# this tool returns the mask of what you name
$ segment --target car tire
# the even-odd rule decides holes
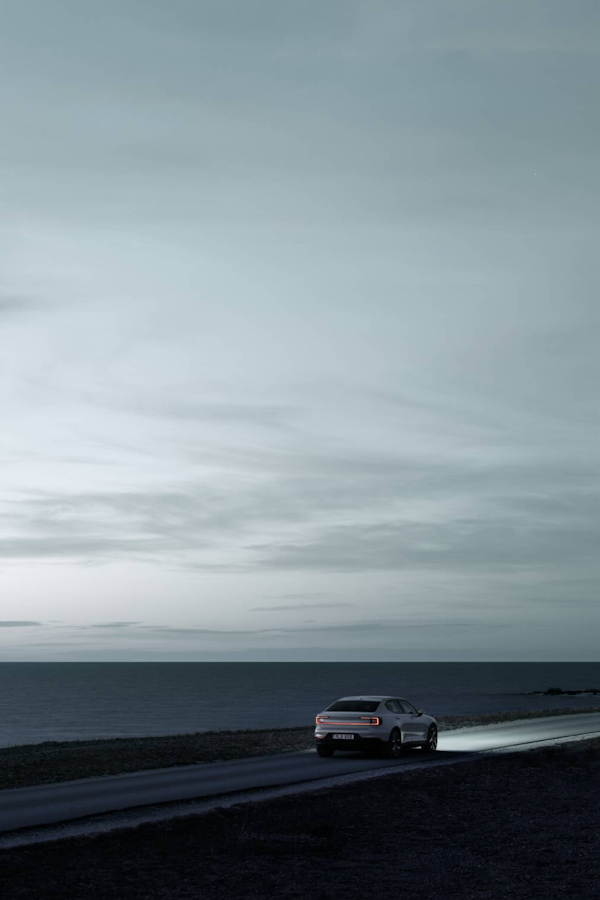
[[[323,758],[328,758],[333,756],[334,752],[334,748],[321,744],[316,744],[316,751],[319,756]]]
[[[424,750],[428,752],[433,752],[437,750],[438,736],[438,731],[436,726],[432,725],[429,729],[427,741],[423,746]]]
[[[388,741],[383,745],[383,757],[387,759],[398,759],[402,753],[402,738],[401,733],[398,729],[394,728],[390,734]]]

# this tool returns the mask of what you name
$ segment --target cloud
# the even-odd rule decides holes
[[[35,300],[26,297],[10,296],[0,296],[0,318],[12,318],[16,317],[43,309],[45,305]]]
[[[451,627],[463,629],[486,627],[505,627],[505,623],[490,621],[485,622],[461,620],[449,621],[437,621],[423,617],[417,618],[404,617],[399,619],[363,620],[348,623],[344,622],[329,624],[312,624],[304,622],[294,626],[240,629],[164,626],[142,626],[138,629],[128,629],[127,634],[138,639],[146,640],[155,637],[179,639],[189,637],[204,636],[221,638],[238,637],[268,636],[273,637],[307,633],[316,634],[355,634],[367,640],[373,635],[383,635],[390,636],[395,633],[414,630],[424,630]]]
[[[484,519],[461,518],[442,524],[409,522],[347,525],[323,530],[312,541],[306,542],[255,545],[261,564],[268,568],[348,571],[385,570],[419,570],[444,569],[450,572],[477,570],[499,571],[511,568],[554,568],[557,564],[567,565],[592,564],[597,560],[598,534],[592,523],[552,524],[523,518],[497,522]]]
[[[240,635],[263,634],[270,632],[273,629],[219,629],[196,627],[153,626],[145,626],[150,633],[154,634],[171,635],[175,636],[180,635],[184,636],[189,635]]]
[[[324,603],[303,603],[284,605],[275,605],[250,608],[252,612],[293,611],[308,609],[329,609],[343,607],[349,607],[354,604],[344,602],[328,602]]]
[[[354,659],[419,659],[424,648],[430,648],[443,657],[463,658],[459,647],[468,647],[472,658],[481,658],[483,640],[488,651],[503,642],[508,646],[515,639],[515,628],[518,635],[534,632],[541,638],[552,633],[552,624],[545,620],[527,618],[520,612],[517,624],[510,619],[482,614],[475,619],[453,619],[450,609],[444,618],[421,616],[406,616],[401,618],[367,619],[348,623],[319,625],[309,620],[295,627],[272,629],[225,629],[190,627],[148,626],[125,628],[118,642],[111,640],[109,631],[93,633],[88,627],[74,628],[68,640],[29,641],[20,645],[20,651],[9,648],[10,652],[27,652],[29,647],[43,658],[46,650],[50,656],[57,650],[68,658],[89,659],[179,659],[183,660],[234,659],[260,660],[297,658],[326,660],[347,659],[349,651]]]
[[[139,558],[153,556],[158,552],[164,552],[169,544],[164,540],[154,539],[118,537],[97,537],[92,534],[78,536],[69,529],[60,536],[50,533],[29,537],[25,536],[4,540],[0,546],[0,557],[6,559],[75,559],[81,562],[92,559],[100,560],[107,559],[115,560],[135,555]]]
[[[595,469],[580,464],[574,469],[561,462],[477,464],[466,461],[399,461],[379,467],[376,454],[369,464],[336,468],[331,459],[313,461],[313,467],[298,475],[295,456],[288,458],[288,471],[269,468],[255,478],[228,476],[200,484],[190,483],[163,490],[67,493],[31,492],[4,506],[4,528],[13,532],[0,541],[0,555],[5,559],[65,559],[83,562],[134,559],[210,571],[312,570],[319,571],[401,570],[496,571],[502,568],[555,569],[593,564],[598,540],[598,500]],[[343,607],[348,603],[326,599],[326,594],[288,593],[277,598],[284,601],[252,608],[260,612]]]
[[[89,628],[102,629],[112,629],[125,628],[137,625],[141,623],[134,621],[116,621],[112,622],[93,624],[89,626]]]
[[[147,391],[131,392],[125,396],[121,393],[107,392],[105,388],[98,387],[96,393],[84,392],[79,396],[91,406],[103,406],[114,411],[123,411],[133,415],[167,420],[171,419],[184,421],[213,423],[223,425],[244,425],[253,428],[258,427],[282,429],[289,429],[298,412],[287,405],[226,402],[196,398],[177,392],[153,391],[150,395]]]
[[[7,621],[0,621],[0,628],[24,627],[37,626],[43,625],[42,623],[37,621],[19,620],[9,620]]]
[[[146,3],[144,17],[126,14],[117,0],[96,4],[93,44],[70,4],[10,4],[0,35],[5,93],[3,159],[12,180],[2,227],[1,328],[0,557],[7,617],[21,615],[23,595],[67,622],[85,611],[86,641],[133,643],[152,633],[138,625],[103,624],[99,616],[209,625],[215,629],[183,630],[181,640],[228,640],[227,627],[296,620],[294,613],[312,610],[325,625],[367,609],[374,619],[422,602],[436,623],[450,601],[542,609],[568,602],[592,610],[598,520],[597,155],[590,135],[597,108],[591,54],[598,4],[581,0],[578,16],[561,0],[507,4],[464,0],[401,4],[393,0],[234,4]]]

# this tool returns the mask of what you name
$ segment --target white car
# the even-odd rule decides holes
[[[331,757],[336,750],[368,750],[375,751],[387,758],[398,758],[404,748],[420,746],[429,751],[437,750],[438,730],[436,720],[404,699],[387,696],[354,696],[338,699],[316,717],[315,739],[317,754],[322,757]]]

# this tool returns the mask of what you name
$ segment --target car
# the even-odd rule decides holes
[[[398,758],[405,748],[421,747],[430,752],[437,750],[438,729],[436,720],[403,698],[370,695],[345,697],[334,702],[316,717],[315,739],[317,754],[321,757],[331,757],[336,750],[368,750],[389,759]]]

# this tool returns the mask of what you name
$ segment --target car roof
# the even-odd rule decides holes
[[[355,695],[353,696],[347,696],[340,698],[338,702],[342,700],[354,700],[381,701],[391,699],[397,699],[397,696],[387,695]]]

